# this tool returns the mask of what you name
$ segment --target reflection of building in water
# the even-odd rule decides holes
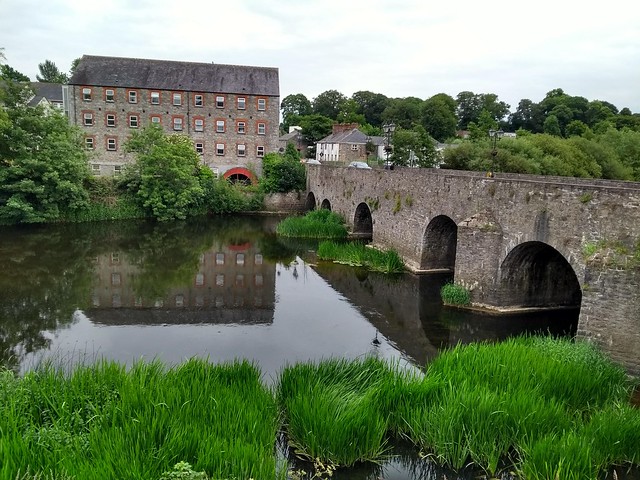
[[[86,314],[95,322],[113,324],[194,323],[272,323],[275,299],[275,264],[266,261],[251,243],[213,248],[201,254],[197,268],[188,279],[168,267],[165,271],[148,272],[144,266],[131,262],[125,252],[113,252],[97,257],[90,309]],[[156,289],[163,291],[161,296],[148,294]],[[187,268],[185,264],[178,269]]]

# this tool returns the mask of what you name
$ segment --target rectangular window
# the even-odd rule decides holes
[[[264,98],[258,98],[257,102],[259,111],[263,111],[266,110],[266,99]]]
[[[255,254],[254,259],[255,266],[256,265],[262,265],[263,263],[263,258],[262,254]]]
[[[225,254],[223,253],[219,252],[217,253],[216,254],[216,265],[224,265],[225,261]]]
[[[224,133],[225,131],[225,121],[223,120],[217,120],[216,123],[216,132],[219,133]]]
[[[92,164],[92,173],[95,175],[99,175],[100,173],[100,164]]]
[[[182,94],[180,93],[173,93],[173,105],[176,106],[181,106],[182,104]]]
[[[180,294],[175,296],[175,306],[178,307],[183,307],[184,305],[184,295]]]
[[[115,272],[111,274],[111,285],[116,286],[117,286],[121,285],[121,275],[119,272]]]
[[[129,127],[132,128],[138,128],[139,124],[139,116],[135,114],[131,114],[133,115],[129,115]]]
[[[195,145],[195,149],[198,154],[204,154],[204,143],[202,142],[196,142]]]
[[[223,285],[224,287],[224,274],[217,274],[216,277],[216,286],[222,287]]]
[[[203,273],[197,273],[195,279],[195,285],[198,286],[204,286],[204,283],[205,277]]]
[[[219,108],[224,108],[225,97],[223,96],[216,96],[216,107]]]
[[[138,102],[138,98],[137,91],[131,90],[129,90],[128,93],[128,102],[134,104]]]
[[[105,101],[109,103],[113,103],[115,100],[115,93],[113,89],[106,89],[105,92]]]
[[[257,146],[256,149],[256,153],[257,157],[264,157],[265,149],[265,147],[263,146]]]
[[[183,129],[183,119],[180,117],[173,117],[173,130],[178,131],[182,131]]]
[[[115,165],[114,168],[114,175],[120,175],[122,172],[122,166],[118,165]]]
[[[200,132],[204,131],[204,119],[194,119],[194,129],[196,132]]]
[[[93,150],[94,148],[94,137],[85,137],[85,148],[88,150]]]
[[[216,155],[223,156],[225,153],[225,147],[224,143],[217,143],[216,146]]]
[[[194,106],[197,107],[203,107],[204,105],[204,96],[200,94],[196,94],[195,96],[194,94]]]
[[[237,124],[237,133],[240,134],[244,134],[246,130],[246,122],[242,121],[238,121]]]
[[[358,151],[359,149],[359,145],[355,144],[352,144],[351,146],[351,150],[354,151]]]
[[[109,127],[116,127],[116,114],[112,113],[108,113],[107,115],[106,113],[106,126]]]
[[[107,150],[112,151],[118,150],[117,149],[117,139],[112,137],[108,138],[107,139]]]
[[[160,124],[161,122],[161,116],[157,115],[151,115],[150,117],[151,123],[156,124]]]
[[[246,146],[243,144],[238,144],[237,147],[237,155],[240,156],[245,156],[246,154]]]
[[[91,126],[94,124],[93,117],[93,113],[91,112],[84,112],[83,115],[83,124],[86,126]]]
[[[244,97],[238,97],[237,100],[237,109],[240,110],[244,110],[246,107],[246,98]]]
[[[160,92],[154,91],[153,90],[150,94],[150,103],[154,105],[159,105],[160,103]]]
[[[82,89],[82,95],[83,101],[91,101],[92,99],[92,89],[87,87],[86,87]]]
[[[266,124],[264,123],[258,123],[257,128],[257,133],[260,135],[265,135],[266,133]]]
[[[236,264],[239,265],[243,266],[245,261],[245,256],[243,253],[240,253],[236,254]]]

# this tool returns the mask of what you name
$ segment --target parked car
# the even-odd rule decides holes
[[[307,164],[320,165],[321,165],[321,162],[319,160],[315,159],[307,159],[305,163]]]
[[[368,164],[364,162],[354,161],[349,164],[348,167],[352,168],[367,169],[371,169],[371,168]]]

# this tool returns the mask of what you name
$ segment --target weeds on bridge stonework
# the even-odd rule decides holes
[[[582,251],[585,262],[595,265],[600,265],[605,267],[620,268],[633,268],[640,267],[640,239],[632,248],[622,242],[617,240],[605,240],[594,242],[588,242],[583,244]]]

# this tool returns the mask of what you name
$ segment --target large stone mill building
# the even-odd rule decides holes
[[[70,121],[85,131],[85,147],[93,152],[91,166],[95,175],[118,175],[132,157],[124,152],[124,143],[132,132],[150,123],[158,123],[168,133],[178,133],[190,136],[203,162],[217,174],[232,179],[245,180],[261,174],[264,153],[277,151],[279,123],[279,74],[277,68],[112,57],[90,56],[85,55],[81,59],[68,85],[69,111]]]

